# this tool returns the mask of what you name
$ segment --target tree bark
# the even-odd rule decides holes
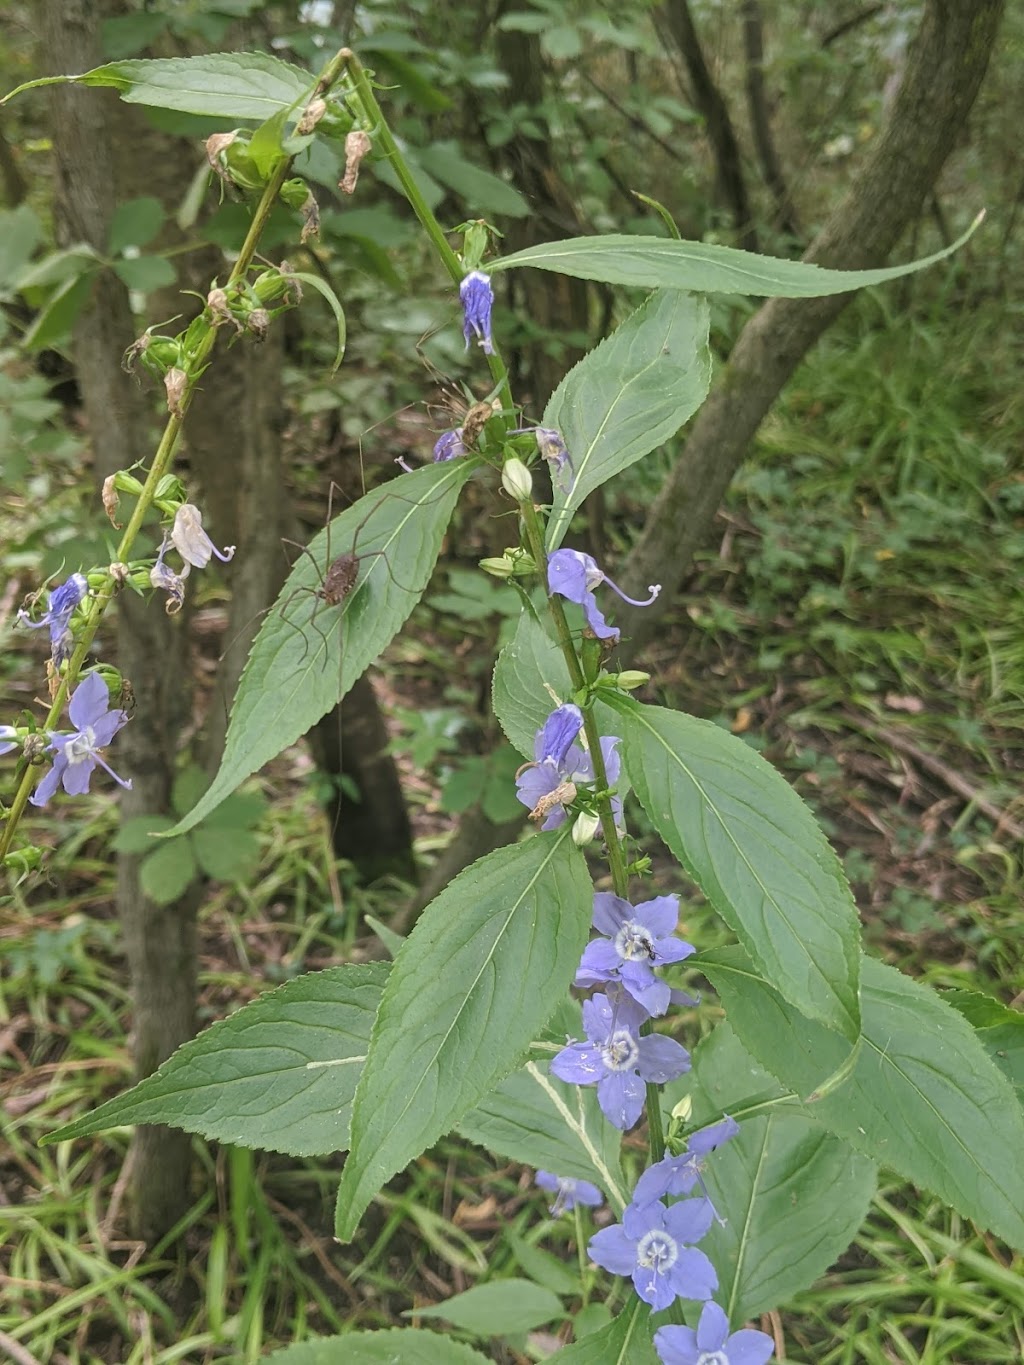
[[[764,46],[762,13],[759,0],[743,0],[742,17],[745,59],[745,82],[754,143],[763,177],[773,199],[776,225],[791,238],[798,238],[799,231],[791,198],[773,136],[770,110],[764,82]]]
[[[763,305],[744,327],[715,389],[698,414],[678,460],[653,505],[642,534],[626,563],[624,577],[635,595],[647,582],[661,581],[664,591],[655,606],[642,610],[626,607],[619,615],[628,654],[634,654],[651,635],[689,570],[694,552],[706,539],[722,498],[758,426],[808,350],[848,303],[850,294],[812,300],[774,299]],[[842,269],[880,266],[917,214],[961,132],[984,76],[1003,12],[1003,0],[928,0],[891,115],[872,157],[808,251],[805,260]]]
[[[138,1077],[147,1075],[195,1032],[195,893],[170,906],[157,906],[144,896],[138,879],[139,856],[118,856],[116,900],[129,964],[134,1013],[134,1058]],[[127,592],[118,603],[118,662],[138,698],[135,719],[118,737],[118,763],[133,780],[133,790],[121,793],[121,819],[168,810],[176,737],[180,733],[186,707],[180,630],[175,631],[158,604],[146,605]],[[56,86],[52,91],[58,231],[62,242],[88,241],[102,252],[106,246],[111,211],[119,199],[154,192],[152,179],[123,185],[125,139],[154,135],[110,92]],[[126,289],[111,271],[100,274],[92,301],[74,327],[75,363],[94,454],[97,487],[107,473],[131,466],[152,443],[151,402],[120,367],[121,356],[135,335]],[[137,1128],[131,1149],[129,1195],[135,1234],[148,1240],[166,1231],[189,1205],[190,1136],[161,1126]],[[101,62],[97,28],[112,8],[89,0],[48,0],[42,12],[47,68],[56,71],[81,71]]]
[[[704,118],[705,130],[713,151],[719,198],[730,212],[742,248],[753,251],[758,251],[757,236],[743,169],[740,148],[724,98],[711,75],[687,0],[668,0],[661,10],[668,31],[687,67],[695,104]]]

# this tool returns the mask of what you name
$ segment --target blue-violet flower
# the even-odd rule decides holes
[[[595,777],[592,756],[574,742],[583,724],[582,714],[577,706],[566,704],[555,709],[535,737],[535,763],[524,766],[516,776],[517,798],[530,809],[530,818],[539,821],[541,830],[556,829],[566,820],[565,807],[575,799],[577,784],[594,783]],[[621,765],[616,747],[620,741],[618,737],[606,736],[600,740],[608,783],[613,786],[618,779]],[[613,797],[612,806],[617,824],[621,813],[621,799]]]
[[[441,434],[433,448],[433,462],[446,462],[466,454],[466,448],[463,439],[463,430],[460,426]]]
[[[696,1300],[708,1300],[719,1285],[716,1274],[708,1256],[691,1246],[703,1237],[711,1225],[713,1214],[705,1199],[689,1199],[668,1207],[660,1203],[650,1204],[639,1210],[629,1204],[623,1214],[623,1222],[600,1230],[589,1240],[588,1253],[594,1262],[615,1274],[631,1276],[638,1296],[657,1311],[667,1308],[677,1297]]]
[[[682,1326],[665,1326],[655,1333],[654,1344],[663,1365],[766,1365],[773,1353],[774,1343],[766,1333],[747,1328],[730,1335],[728,1319],[723,1309],[715,1302],[708,1302],[704,1307],[696,1330]]]
[[[556,429],[537,427],[534,432],[540,455],[551,467],[551,476],[553,484],[565,492],[571,484],[574,474],[572,462],[561,434]]]
[[[660,593],[660,585],[649,585],[650,598],[643,600],[631,599],[601,570],[592,556],[576,550],[560,549],[548,555],[548,584],[550,590],[583,607],[590,630],[600,639],[618,639],[619,632],[616,628],[609,626],[597,605],[594,595],[595,588],[606,582],[626,603],[639,607],[651,605]]]
[[[48,626],[50,630],[52,661],[57,667],[73,653],[74,640],[69,628],[69,622],[76,608],[88,593],[88,582],[82,573],[74,573],[62,584],[49,593],[47,610],[38,621],[32,621],[25,610],[19,611],[17,619],[22,624],[34,629]]]
[[[489,276],[480,271],[473,270],[461,281],[460,296],[464,312],[464,334],[467,350],[474,333],[486,355],[494,353],[491,331],[491,314],[494,298]]]
[[[555,1199],[549,1207],[549,1211],[553,1217],[572,1210],[577,1204],[595,1207],[600,1205],[605,1201],[602,1192],[593,1184],[583,1179],[563,1178],[546,1171],[538,1170],[534,1182],[541,1188],[555,1195]]]
[[[690,1054],[674,1039],[656,1034],[640,1037],[639,1029],[649,1016],[642,1006],[624,995],[613,1005],[606,996],[598,994],[583,1003],[583,1022],[588,1042],[571,1042],[550,1061],[550,1072],[563,1081],[580,1085],[596,1085],[599,1105],[609,1122],[624,1131],[635,1125],[643,1109],[646,1083],[663,1084],[690,1070]]]
[[[71,733],[49,732],[49,749],[54,752],[53,766],[39,784],[29,801],[37,807],[44,807],[61,784],[69,795],[81,795],[87,792],[94,767],[100,766],[123,787],[131,789],[132,781],[120,778],[97,752],[109,743],[128,718],[124,710],[109,710],[109,689],[99,673],[90,673],[81,682],[70,699],[69,714],[76,731]]]
[[[574,985],[583,988],[619,980],[627,992],[653,1016],[663,1015],[670,1006],[671,987],[654,974],[654,966],[681,961],[693,953],[695,947],[673,936],[678,920],[678,896],[662,896],[635,906],[612,893],[598,892],[594,898],[593,927],[603,936],[587,944]]]
[[[718,1122],[701,1129],[689,1136],[686,1149],[677,1156],[667,1156],[648,1168],[640,1177],[633,1196],[633,1203],[640,1205],[660,1199],[667,1195],[687,1195],[698,1183],[707,1197],[701,1172],[706,1157],[719,1146],[739,1134],[739,1125],[731,1118],[727,1116]]]
[[[5,725],[0,727],[0,755],[3,755],[19,747],[18,738],[17,740],[18,732],[16,727]]]

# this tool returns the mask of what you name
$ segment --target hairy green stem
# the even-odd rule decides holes
[[[188,408],[217,338],[217,326],[211,321],[187,363],[185,388],[177,407],[167,422],[143,487],[116,551],[116,562],[125,562],[153,502],[157,487],[170,465]],[[107,607],[117,589],[117,578],[109,571],[103,583],[91,599],[88,612],[66,670],[57,687],[49,712],[41,728],[45,731],[55,728],[70,691],[82,668]],[[271,176],[263,191],[239,254],[227,282],[226,289],[245,277],[253,261],[260,238],[291,168],[291,158],[284,158]],[[8,854],[17,827],[39,774],[39,769],[31,765],[26,768],[9,810],[0,839],[0,863]],[[313,93],[322,94],[337,80],[350,54],[343,48],[328,63],[318,80]]]

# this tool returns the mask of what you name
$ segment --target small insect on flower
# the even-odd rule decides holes
[[[635,906],[611,893],[597,892],[594,898],[594,928],[601,934],[586,947],[574,985],[581,989],[618,980],[628,993],[653,1016],[663,1015],[670,1005],[670,986],[655,975],[654,966],[682,961],[696,950],[675,936],[678,914],[678,896],[658,897]]]
[[[44,807],[61,785],[69,795],[81,795],[87,793],[93,770],[100,766],[124,788],[131,789],[132,781],[119,777],[100,755],[99,751],[107,745],[128,719],[124,711],[109,708],[109,689],[99,673],[90,673],[81,682],[72,695],[69,706],[69,717],[76,730],[69,732],[48,731],[49,750],[54,753],[53,765],[30,798],[31,803],[38,807]]]

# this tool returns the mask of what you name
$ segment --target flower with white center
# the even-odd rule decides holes
[[[87,793],[92,773],[97,766],[101,767],[123,787],[130,790],[132,781],[119,777],[99,754],[129,718],[123,710],[109,709],[109,689],[99,673],[90,673],[81,682],[72,696],[69,706],[70,719],[76,730],[70,733],[50,731],[48,748],[55,754],[52,767],[39,784],[29,801],[37,807],[44,807],[61,784],[68,795],[81,795]]]

